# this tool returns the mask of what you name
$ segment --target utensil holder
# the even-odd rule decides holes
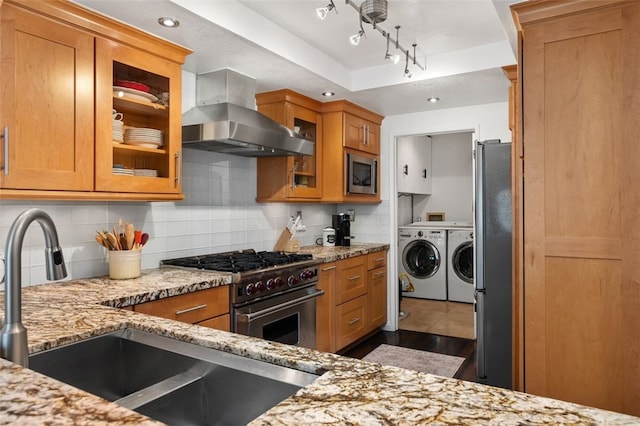
[[[129,279],[139,277],[141,274],[141,250],[108,250],[109,276],[112,279]]]

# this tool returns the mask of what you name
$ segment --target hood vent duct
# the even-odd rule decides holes
[[[298,134],[255,110],[255,80],[228,69],[196,75],[196,106],[182,115],[182,142],[185,149],[195,149],[249,157],[283,156],[294,155],[312,155],[314,151],[314,142],[303,138]]]

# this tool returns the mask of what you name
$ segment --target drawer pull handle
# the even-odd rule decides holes
[[[378,257],[380,258],[377,258],[376,257],[375,262],[380,262],[384,260],[386,258],[382,257]]]
[[[327,267],[322,269],[322,271],[327,271],[331,270],[336,269],[336,268],[335,264],[334,266]]]
[[[206,308],[208,306],[205,304],[201,304],[203,305],[199,305],[181,310],[176,311],[175,314],[175,315],[179,315],[194,311]]]
[[[375,277],[379,277],[384,275],[386,273],[384,272],[378,272],[374,274]]]
[[[350,281],[356,280],[361,278],[361,276],[359,275],[355,275],[353,276],[348,278],[349,282]]]
[[[361,319],[362,318],[358,317],[348,322],[348,325],[352,325],[360,321]]]

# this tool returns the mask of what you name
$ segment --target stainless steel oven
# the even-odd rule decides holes
[[[233,328],[237,333],[261,338],[272,341],[315,349],[316,345],[316,299],[323,295],[324,291],[315,289],[315,283],[310,286],[283,293],[267,299],[233,308]]]
[[[316,289],[318,278],[318,266],[323,260],[313,258],[312,254],[262,251],[258,253],[251,249],[234,252],[229,252],[165,260],[161,261],[161,267],[176,267],[192,269],[200,269],[231,273],[232,281],[230,288],[231,331],[268,340],[316,349],[316,299],[325,293]]]
[[[378,162],[376,156],[368,156],[347,152],[345,160],[346,174],[346,190],[348,194],[361,194],[376,195],[378,192]]]

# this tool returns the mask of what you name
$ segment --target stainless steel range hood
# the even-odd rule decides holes
[[[255,80],[231,70],[226,69],[210,73],[197,75],[196,84],[196,106],[182,115],[182,130],[183,148],[203,150],[249,157],[300,155],[310,155],[314,153],[314,142],[303,138],[298,134],[255,110]]]

